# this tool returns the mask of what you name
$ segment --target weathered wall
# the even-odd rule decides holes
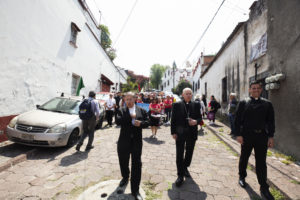
[[[282,73],[286,74],[286,80],[281,81],[280,89],[276,90],[271,90],[269,93],[270,97],[275,109],[276,129],[275,138],[276,146],[282,151],[295,156],[298,160],[300,157],[300,102],[299,104],[300,96],[300,26],[299,20],[300,18],[300,0],[291,0],[287,1],[283,0],[275,0],[277,1],[268,0],[268,40],[269,70],[270,73]]]
[[[267,73],[269,66],[268,53],[268,49],[266,54],[261,56],[255,60],[251,61],[250,59],[251,51],[251,46],[257,43],[262,36],[267,32],[267,15],[266,0],[261,0],[256,3],[254,8],[250,13],[249,19],[247,22],[247,33],[246,31],[247,39],[246,43],[247,49],[246,54],[247,65],[243,72],[243,77],[241,83],[241,87],[246,90],[249,87],[250,77],[253,81],[255,78],[255,65],[259,65],[257,72],[258,76],[257,75],[257,80],[264,80],[268,73]],[[248,97],[248,92],[243,94],[243,98]]]
[[[207,96],[208,100],[211,95],[214,95],[217,100],[222,103],[222,79],[227,76],[227,97],[231,92],[235,92],[239,94],[244,94],[248,92],[238,87],[241,74],[244,69],[245,64],[244,37],[244,28],[245,27],[241,26],[234,35],[229,44],[225,48],[221,54],[219,55],[210,68],[201,79],[200,84],[201,94],[205,94],[205,83],[207,83]],[[222,112],[224,113],[228,102],[224,102],[222,106]]]

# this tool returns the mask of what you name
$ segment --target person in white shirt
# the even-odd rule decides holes
[[[113,94],[109,94],[109,99],[107,100],[106,101],[104,105],[106,110],[106,118],[109,126],[111,127],[112,125],[112,120],[114,112],[114,111],[116,104],[114,97],[113,99]]]

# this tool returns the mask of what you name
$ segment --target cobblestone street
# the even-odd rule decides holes
[[[256,175],[248,169],[247,181],[250,186],[245,190],[239,187],[237,183],[238,177],[237,170],[238,158],[228,147],[209,131],[205,129],[204,134],[200,133],[196,146],[190,171],[193,178],[187,179],[181,188],[176,188],[173,183],[176,179],[175,148],[175,144],[170,135],[170,128],[162,126],[158,131],[158,139],[150,139],[150,129],[144,130],[143,137],[143,149],[142,186],[147,195],[148,199],[213,199],[217,200],[236,199],[259,199],[259,186],[256,179]],[[93,185],[106,180],[121,180],[116,149],[116,143],[119,133],[119,128],[113,127],[99,130],[95,133],[94,147],[89,153],[83,152],[84,145],[81,152],[76,152],[74,147],[70,149],[64,148],[55,149],[43,148],[38,148],[38,152],[27,160],[12,167],[0,173],[0,199],[76,199],[84,190]]]

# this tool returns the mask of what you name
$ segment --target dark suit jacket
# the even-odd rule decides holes
[[[180,101],[182,102],[177,102],[173,103],[172,109],[171,126],[171,134],[177,134],[178,140],[185,139],[188,137],[190,137],[196,140],[198,135],[198,124],[202,121],[202,117],[200,111],[201,106],[199,102],[197,102],[191,101],[189,107],[189,118],[191,118],[195,120],[197,120],[197,125],[193,126],[189,126],[188,123],[187,118],[187,114],[184,101]]]
[[[140,107],[136,105],[136,120],[142,121],[141,122],[141,126],[139,127],[132,125],[132,119],[128,108],[121,108],[118,112],[116,118],[116,123],[121,126],[119,141],[127,141],[131,139],[132,138],[142,141],[142,128],[147,128],[149,125],[149,119],[146,111]]]

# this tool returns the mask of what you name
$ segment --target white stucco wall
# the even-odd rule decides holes
[[[0,3],[0,24],[1,28],[0,37],[0,83],[1,87],[0,98],[0,117],[8,115],[17,114],[34,108],[36,104],[40,104],[55,96],[58,96],[60,92],[71,93],[72,73],[76,74],[83,77],[85,88],[81,90],[81,93],[87,95],[89,90],[96,90],[101,72],[114,82],[119,80],[115,68],[94,37],[86,24],[87,20],[78,1],[70,0],[30,0],[21,2],[17,0],[2,0]],[[77,49],[69,44],[71,33],[71,22],[75,22],[82,31],[78,33],[77,40]]]
[[[192,83],[193,81],[196,88],[196,83],[198,86],[198,79],[200,84],[199,88],[200,89],[196,89],[195,87],[194,92],[194,94],[200,94],[201,96],[201,83],[200,83],[201,81],[200,77],[201,73],[201,65],[200,63],[192,77]]]
[[[200,82],[201,94],[205,94],[205,83],[207,83],[207,101],[211,95],[214,95],[216,99],[220,102],[222,102],[222,79],[227,75],[228,71],[233,67],[237,69],[238,64],[240,69],[240,77],[244,68],[245,64],[244,38],[244,36],[243,25],[235,35],[231,41],[215,61],[207,72],[205,73]],[[236,70],[234,72],[234,79],[236,82],[237,76],[237,70]],[[227,77],[227,82],[231,82],[232,78]],[[227,88],[227,93],[228,93],[237,91],[230,91],[230,88]],[[241,93],[245,93],[241,91]]]

